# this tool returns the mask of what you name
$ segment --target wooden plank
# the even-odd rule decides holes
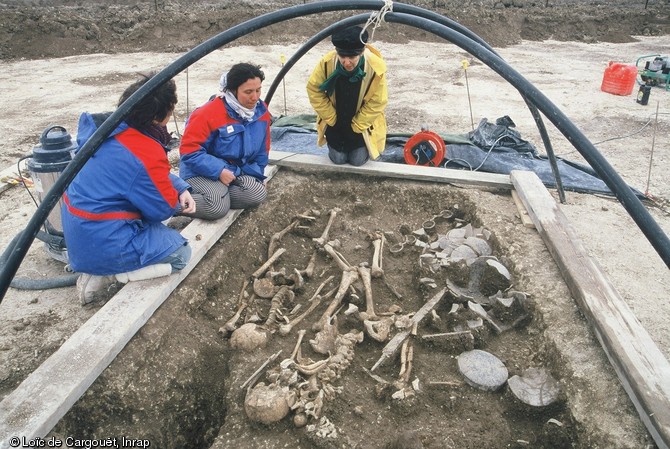
[[[96,379],[171,293],[186,277],[243,211],[231,210],[224,218],[214,221],[194,220],[181,232],[189,241],[192,248],[191,262],[182,270],[164,278],[128,283],[84,324],[53,354],[46,360],[13,391],[0,402],[0,448],[7,448],[10,437],[44,438],[48,433]],[[268,166],[266,173],[270,179],[279,169],[275,166]]]
[[[592,259],[565,216],[535,173],[522,171],[512,171],[511,179],[525,207],[562,273],[570,290],[578,305],[591,324],[599,341],[644,424],[660,449],[667,449],[670,444],[670,365],[650,336],[609,281],[597,261]]]
[[[535,226],[527,211],[525,207],[521,201],[518,194],[516,190],[512,190],[511,193],[514,202],[516,206],[520,216],[520,218],[524,226],[530,228],[534,228]]]
[[[275,151],[273,149],[270,153],[270,162],[276,165],[294,168],[313,169],[341,173],[357,173],[366,175],[377,176],[446,183],[454,183],[473,186],[511,189],[512,185],[508,175],[490,173],[448,169],[437,167],[428,167],[394,163],[371,161],[360,167],[356,167],[348,164],[340,165],[333,164],[326,155],[301,154]]]

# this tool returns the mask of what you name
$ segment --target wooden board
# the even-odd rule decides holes
[[[272,150],[270,154],[270,162],[278,166],[286,166],[294,168],[315,169],[322,171],[327,171],[345,173],[358,173],[366,175],[418,180],[423,181],[450,183],[483,187],[511,189],[512,185],[508,175],[430,167],[409,165],[396,163],[370,161],[363,166],[357,167],[348,164],[340,165],[333,164],[326,155],[317,155],[282,152]]]
[[[534,228],[535,226],[520,198],[516,190],[512,190],[511,192],[513,200],[516,206],[520,216],[520,218],[525,227]]]
[[[599,264],[590,255],[567,219],[535,173],[523,171],[511,171],[511,178],[520,198],[558,266],[576,302],[591,324],[600,343],[643,422],[659,448],[666,449],[670,446],[670,364],[607,278]]]
[[[53,354],[46,360],[13,391],[0,402],[0,448],[7,448],[11,437],[22,436],[29,440],[33,438],[44,438],[112,361],[170,294],[186,277],[244,210],[231,210],[224,218],[215,221],[193,220],[182,232],[192,247],[191,260],[183,270],[163,278],[128,283],[84,324]],[[266,173],[270,178],[276,173],[278,167],[268,166]]]

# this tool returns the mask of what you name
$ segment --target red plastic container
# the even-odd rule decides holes
[[[636,66],[627,64],[617,63],[610,61],[608,66],[605,70],[601,86],[601,90],[612,94],[626,96],[631,94],[635,85],[638,72]]]

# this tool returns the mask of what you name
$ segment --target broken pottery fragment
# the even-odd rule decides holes
[[[454,228],[447,232],[447,238],[453,242],[461,243],[465,240],[468,229],[467,227],[463,227],[461,228]]]
[[[529,298],[524,292],[512,291],[507,292],[505,297],[500,291],[491,297],[494,301],[490,313],[502,322],[510,325],[513,327],[519,327],[528,323],[532,318],[534,310],[534,301]]]
[[[487,258],[479,283],[479,287],[482,294],[489,296],[494,294],[498,291],[505,291],[509,289],[511,285],[511,275],[506,267],[494,258]]]
[[[495,391],[504,385],[508,377],[508,371],[502,361],[492,354],[485,351],[475,349],[475,350],[464,352],[457,357],[459,371],[464,377],[467,383],[476,388],[487,391]]]
[[[509,389],[515,397],[525,404],[535,407],[545,407],[550,405],[558,399],[560,392],[560,385],[545,368],[529,368],[523,372],[521,376],[517,375],[511,377],[508,382]]]
[[[463,244],[453,250],[448,259],[452,262],[457,262],[463,260],[469,265],[479,256],[470,246]]]
[[[467,237],[464,243],[476,252],[478,256],[488,256],[492,255],[492,250],[489,244],[484,239],[477,237]]]
[[[505,330],[509,329],[509,326],[504,325],[495,319],[490,315],[487,312],[481,305],[470,301],[468,301],[468,309],[472,311],[483,319],[487,321],[490,325],[497,333],[501,333]]]

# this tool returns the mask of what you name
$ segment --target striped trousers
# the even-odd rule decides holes
[[[196,212],[192,214],[182,214],[182,215],[209,220],[215,220],[225,216],[230,209],[243,209],[256,207],[267,198],[267,191],[265,185],[253,176],[241,175],[229,186],[224,185],[221,181],[198,176],[185,180],[192,186],[191,193],[196,205]]]

